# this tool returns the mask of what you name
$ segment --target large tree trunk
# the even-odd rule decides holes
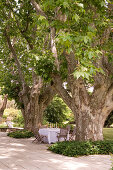
[[[73,94],[74,102],[76,102],[72,104],[76,106],[75,116],[77,129],[76,134],[76,140],[82,141],[87,140],[97,141],[98,140],[103,140],[103,129],[104,123],[108,115],[109,115],[113,108],[113,97],[112,99],[113,89],[112,82],[108,81],[104,81],[104,84],[100,86],[98,87],[100,88],[95,88],[93,93],[91,94],[93,95],[89,95],[84,85],[84,81],[80,80],[78,80],[79,85],[78,83],[77,85],[78,87],[77,89],[76,85]]]
[[[76,114],[76,130],[77,128],[76,135],[76,140],[81,141],[91,140],[95,141],[99,140],[103,140],[103,125],[104,123],[100,110],[94,110],[96,111],[92,113],[88,107],[83,111],[74,113]]]
[[[7,101],[7,95],[5,95],[4,98],[2,105],[0,108],[0,120],[3,116],[4,110],[6,109]]]
[[[27,108],[24,110],[22,110],[23,115],[24,119],[24,127],[25,129],[30,131],[34,131],[34,129],[38,128],[42,125],[43,117],[43,108],[39,105],[35,105],[36,103],[33,104],[36,106],[32,107],[32,105],[28,111]]]
[[[85,88],[84,81],[81,79],[75,80],[75,82],[73,84],[73,88],[69,88],[71,89],[71,96],[69,96],[69,94],[64,93],[64,90],[66,89],[62,89],[63,87],[61,83],[59,83],[60,80],[57,75],[57,79],[55,79],[55,87],[58,93],[67,104],[74,114],[76,123],[76,140],[80,141],[93,140],[91,141],[103,140],[103,129],[104,123],[107,117],[113,109],[113,86],[112,81],[111,81],[108,79],[101,85],[97,87],[94,86],[94,91],[93,93],[89,95],[89,94],[86,87]],[[103,81],[101,80],[100,80],[101,82]]]
[[[27,107],[28,108],[24,108],[25,112],[24,112],[25,128],[26,129],[32,131],[34,131],[35,128],[39,128],[42,124],[43,120],[43,116],[44,108],[41,106],[43,106],[42,103],[39,103],[39,100],[37,96],[37,100],[35,96],[35,100],[32,99],[32,101],[30,101]]]
[[[19,94],[22,96],[20,98],[22,103],[23,103],[24,108],[20,110],[22,110],[22,112],[24,119],[25,126],[23,127],[27,130],[34,131],[35,129],[40,127],[42,125],[43,121],[43,115],[44,111],[53,98],[56,93],[53,89],[52,86],[49,86],[44,89],[42,88],[44,87],[40,88],[39,87],[39,82],[38,84],[33,86],[31,90],[28,91],[22,95],[23,94]],[[28,96],[29,93],[29,98]]]

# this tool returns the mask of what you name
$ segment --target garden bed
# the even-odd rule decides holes
[[[53,152],[67,156],[76,157],[86,155],[103,154],[108,155],[112,153],[113,155],[113,141],[97,141],[93,142],[89,141],[84,142],[72,141],[65,141],[63,142],[58,142],[50,146],[48,149],[49,150]]]

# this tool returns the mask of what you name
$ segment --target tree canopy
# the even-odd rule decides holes
[[[26,91],[26,98],[24,95],[24,101],[29,100],[30,96],[36,92],[32,93],[30,89],[34,90],[37,84],[39,95],[38,102],[39,103],[50,94],[44,91],[45,87],[50,87],[54,89],[71,109],[72,110],[77,121],[77,140],[86,140],[90,139],[94,140],[98,140],[102,139],[102,129],[105,120],[108,115],[113,109],[113,101],[112,97],[113,93],[113,36],[113,2],[109,0],[88,0],[40,0],[42,1],[34,0],[8,0],[10,1],[5,0],[0,2],[0,13],[1,17],[0,30],[1,41],[0,42],[1,50],[0,54],[2,71],[1,72],[1,84],[3,88],[11,94],[12,92],[10,89],[14,83],[14,87],[13,91],[16,91],[15,86],[21,88],[22,93]],[[92,85],[94,89],[93,92],[89,94],[88,89]],[[31,99],[30,102],[24,102],[24,106],[29,106]],[[49,103],[45,99],[45,103]],[[32,82],[35,82],[34,86]]]
[[[0,85],[2,89],[2,93],[8,94],[9,99],[15,99],[17,105],[21,110],[24,116],[25,124],[26,129],[33,130],[38,124],[42,123],[42,118],[43,112],[53,97],[55,92],[53,90],[52,85],[47,82],[43,82],[42,78],[36,74],[36,68],[37,58],[35,54],[36,53],[36,45],[38,46],[39,41],[36,35],[38,33],[36,23],[34,23],[32,18],[34,13],[34,11],[30,1],[23,1],[23,3],[20,1],[0,1],[0,13],[1,17],[0,28],[0,38],[1,36],[0,43],[0,63],[1,67],[0,76],[1,77],[0,81]],[[38,50],[39,52],[39,47]]]

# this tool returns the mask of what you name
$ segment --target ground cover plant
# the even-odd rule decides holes
[[[18,130],[20,131],[10,132],[7,134],[9,137],[18,138],[29,138],[34,136],[32,132],[25,130],[20,130],[22,131]]]
[[[67,156],[77,157],[78,156],[88,155],[99,154],[104,154],[109,155],[107,154],[113,153],[113,141],[94,141],[96,142],[88,141],[84,142],[74,141],[64,141],[62,142],[58,142],[54,144],[49,147],[49,150],[54,152],[60,154]]]
[[[103,131],[104,141],[94,141],[96,142],[88,141],[83,142],[75,141],[69,141],[59,142],[52,145],[48,148],[50,151],[67,156],[73,156],[75,157],[84,155],[101,154],[108,154],[112,153],[113,155],[113,128],[104,128]]]

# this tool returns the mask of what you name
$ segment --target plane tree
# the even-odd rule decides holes
[[[44,50],[44,54],[50,53],[50,57],[52,55],[54,59],[54,65],[51,70],[51,68],[46,68],[46,61],[51,57],[39,58],[37,65],[37,72],[40,76],[43,72],[50,78],[53,85],[57,92],[60,96],[73,112],[76,120],[76,125],[77,129],[76,134],[76,140],[82,141],[87,140],[92,140],[94,141],[103,139],[103,135],[102,132],[105,120],[110,113],[113,109],[113,6],[112,1],[97,0],[95,1],[92,0],[88,1],[81,0],[77,1],[73,0],[40,0],[42,1],[35,0],[31,0],[31,3],[35,10],[36,11],[33,16],[34,21],[40,26],[39,31],[43,37],[45,36]],[[92,92],[88,92],[90,87],[92,87]]]
[[[16,1],[12,1],[14,0],[9,1],[1,1],[0,4],[0,48],[0,85],[2,90],[2,94],[8,94],[8,98],[16,100],[17,107],[21,109],[24,118],[25,124],[25,129],[33,131],[35,128],[39,127],[42,123],[43,117],[43,113],[46,108],[52,99],[55,93],[51,84],[41,78],[41,76],[37,75],[35,67],[37,60],[38,56],[36,54],[38,50],[39,53],[41,46],[39,46],[41,39],[43,42],[43,37],[38,40],[38,27],[32,21],[32,16],[34,11],[29,1],[22,1],[24,2]],[[49,66],[49,61],[46,65]]]

